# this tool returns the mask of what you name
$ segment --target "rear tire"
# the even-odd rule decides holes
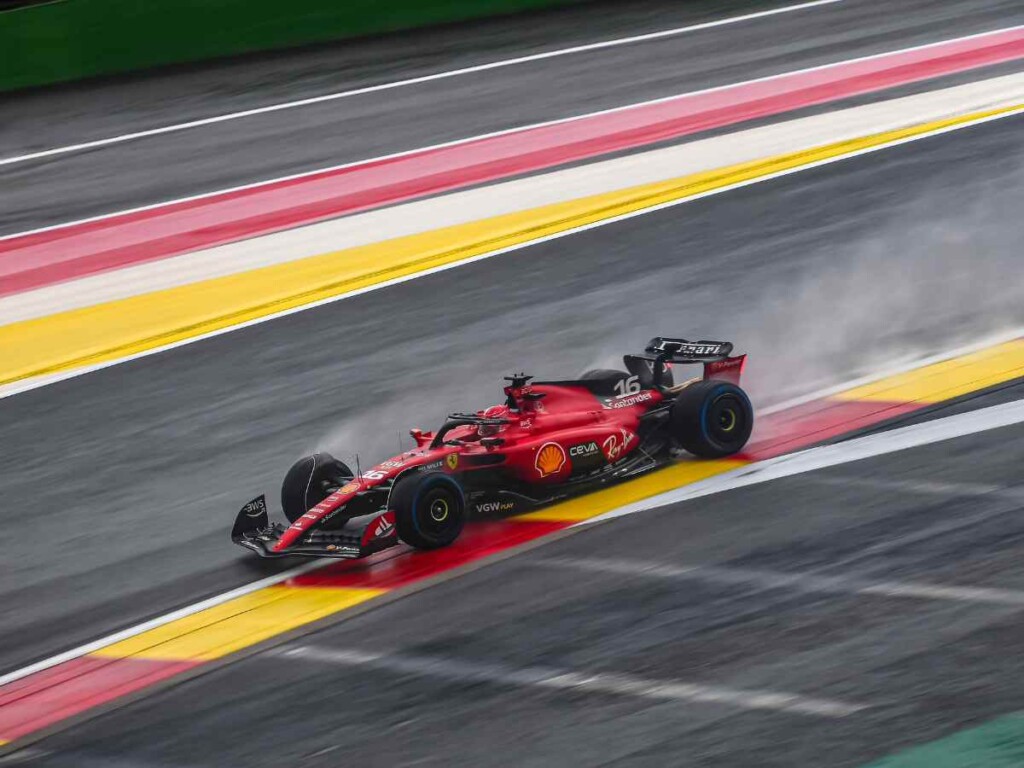
[[[753,409],[749,399],[743,390],[737,386],[721,380],[706,380],[686,387],[673,402],[670,413],[670,426],[673,438],[680,447],[695,455],[705,458],[719,458],[735,454],[744,447],[750,436],[754,419]]]
[[[281,504],[286,517],[292,524],[310,509],[346,483],[353,479],[354,475],[348,466],[328,453],[319,453],[301,459],[289,469],[282,484],[281,493]]]
[[[394,512],[399,536],[404,542],[418,549],[437,549],[451,544],[458,538],[465,524],[465,501],[461,486],[450,476],[440,473],[428,473],[414,472],[399,478],[391,492],[388,505],[389,509]]]

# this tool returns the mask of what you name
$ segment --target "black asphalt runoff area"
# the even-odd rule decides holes
[[[341,764],[460,766],[547,765],[600,766],[853,766],[1024,707],[1024,669],[1015,661],[1024,650],[1024,521],[1021,517],[1024,427],[1017,425],[685,502],[605,523],[371,610],[124,707],[32,745],[31,764],[43,768],[102,765],[219,766],[335,766]],[[720,696],[717,702],[668,697],[665,684],[693,684]],[[848,712],[793,711],[786,706],[823,701],[851,708]],[[752,691],[793,696],[759,709]],[[618,681],[618,691],[594,690],[603,681]],[[990,589],[940,592],[939,587]],[[722,702],[722,690],[738,695]]]
[[[1024,23],[1024,6],[1012,0],[902,0],[896,13],[888,0],[852,0],[641,43],[560,57],[252,117],[0,168],[0,234],[7,234],[506,129]],[[0,107],[0,159],[257,107],[400,80],[545,51],[694,24],[794,3],[688,2],[591,3],[555,11],[348,42],[322,47],[6,95]]]
[[[1021,139],[1024,118],[1016,117],[866,155],[569,236],[238,331],[0,400],[0,523],[16,545],[4,550],[0,591],[6,614],[0,630],[0,671],[13,669],[275,571],[228,542],[229,527],[238,507],[263,490],[275,502],[279,481],[296,458],[322,448],[366,466],[396,451],[409,427],[434,428],[448,413],[500,401],[501,377],[515,369],[552,379],[611,365],[658,334],[730,339],[751,356],[744,382],[760,406],[869,373],[886,363],[978,340],[987,333],[1021,325],[1019,245],[1024,239]]]

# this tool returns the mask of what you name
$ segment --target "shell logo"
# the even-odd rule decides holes
[[[558,443],[548,442],[541,446],[537,454],[535,462],[535,467],[541,477],[546,477],[558,472],[564,465],[566,461],[566,455],[564,449]]]
[[[343,486],[338,492],[340,493],[347,494],[358,490],[360,486],[358,482],[353,481]]]

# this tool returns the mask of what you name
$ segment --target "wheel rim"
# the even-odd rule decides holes
[[[429,512],[431,519],[436,522],[441,523],[445,521],[449,514],[449,507],[448,503],[445,499],[439,498],[432,501],[430,505]]]
[[[729,445],[743,438],[746,428],[747,417],[742,405],[734,395],[726,394],[715,399],[711,404],[707,420],[707,425],[712,439],[725,445]]]
[[[724,408],[719,415],[719,428],[724,432],[728,433],[732,432],[738,422],[738,418],[735,411],[731,408]]]
[[[446,487],[435,487],[428,490],[417,502],[414,515],[416,527],[423,536],[436,541],[447,539],[453,530],[458,530],[461,526],[458,511],[458,502],[450,489]]]

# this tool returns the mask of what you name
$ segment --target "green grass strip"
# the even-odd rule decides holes
[[[945,738],[900,752],[864,766],[862,768],[1019,768],[1024,765],[1024,713],[1016,713],[995,720],[980,726],[959,732]]]

